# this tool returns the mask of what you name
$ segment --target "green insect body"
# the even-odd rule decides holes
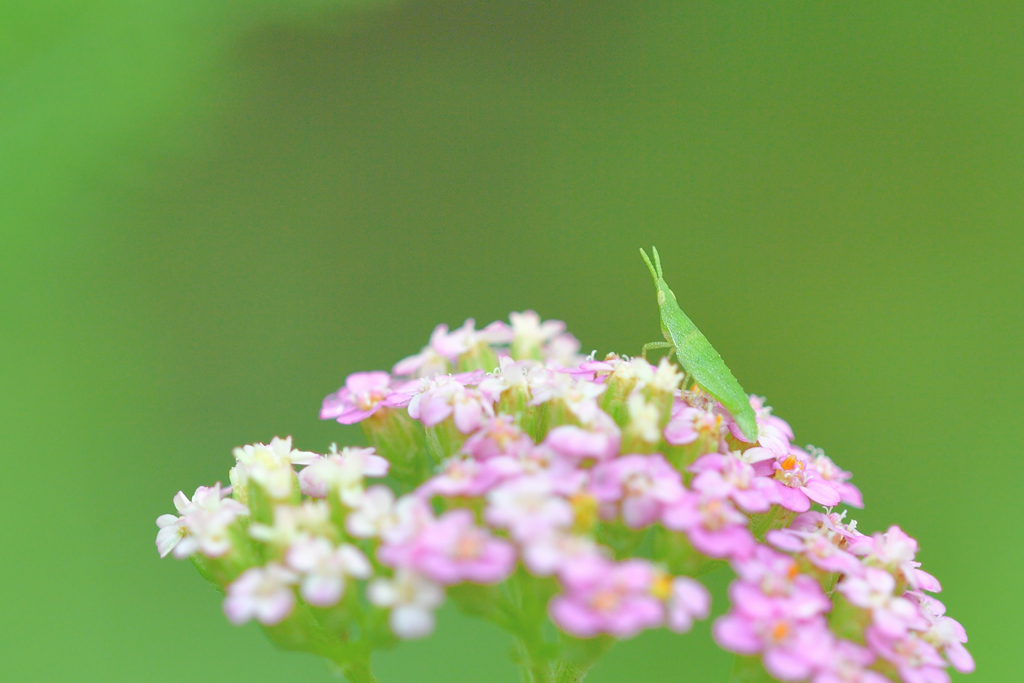
[[[746,438],[752,442],[757,442],[758,432],[755,413],[750,404],[748,396],[725,364],[720,355],[679,306],[675,295],[664,280],[658,250],[652,247],[654,264],[641,248],[641,254],[649,269],[656,285],[662,332],[667,342],[658,342],[645,345],[644,351],[650,348],[670,348],[674,350],[683,369],[701,389],[716,399],[730,412]]]

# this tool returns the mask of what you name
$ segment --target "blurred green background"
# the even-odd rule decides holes
[[[866,532],[898,523],[921,541],[924,566],[942,579],[948,611],[966,625],[978,666],[974,682],[1019,680],[1023,660],[1020,448],[1024,322],[1024,3],[700,3],[237,0],[9,0],[0,5],[0,416],[6,453],[2,487],[0,665],[10,681],[332,680],[326,666],[312,657],[274,652],[257,627],[233,628],[221,616],[218,598],[187,563],[157,560],[154,521],[178,490],[226,479],[232,446],[291,433],[304,450],[360,440],[359,431],[316,420],[320,400],[354,370],[384,368],[422,346],[435,323],[488,322],[527,307],[566,321],[588,350],[632,352],[659,336],[655,301],[637,246],[657,244],[681,301],[749,391],[764,394],[805,443],[814,442],[854,473],[868,507],[855,515]],[[437,634],[375,658],[381,681],[515,681],[503,634],[446,609]],[[592,682],[724,681],[731,658],[712,647],[706,623],[687,639],[653,632],[618,646],[592,673]],[[721,611],[725,575],[712,579]]]

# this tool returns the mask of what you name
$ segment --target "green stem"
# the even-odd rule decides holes
[[[770,683],[776,681],[765,671],[758,656],[744,656],[736,655],[730,678],[728,683]]]
[[[350,683],[378,683],[372,671],[368,660],[366,661],[360,661],[350,662],[343,666],[342,670],[345,676]]]

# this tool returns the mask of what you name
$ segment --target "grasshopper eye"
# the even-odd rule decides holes
[[[657,301],[659,307],[664,305],[666,298],[665,292],[659,289],[657,296]]]

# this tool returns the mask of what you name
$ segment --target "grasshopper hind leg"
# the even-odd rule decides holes
[[[667,357],[667,358],[671,359],[671,357],[676,351],[674,344],[666,341],[662,341],[660,342],[653,342],[642,345],[642,358],[646,360],[646,354],[648,350],[669,348],[671,349]]]

